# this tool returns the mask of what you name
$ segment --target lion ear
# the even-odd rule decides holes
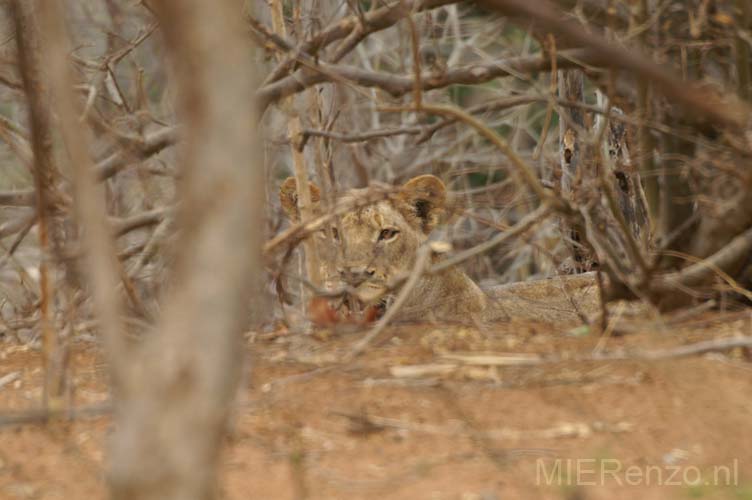
[[[403,213],[409,222],[414,224],[427,234],[433,230],[440,222],[445,209],[447,195],[444,183],[434,175],[421,175],[411,179],[402,186],[399,196],[404,203]]]
[[[280,187],[279,194],[282,207],[289,218],[296,221],[300,218],[297,204],[298,200],[297,187],[295,177],[287,177]],[[309,187],[311,195],[311,200],[314,206],[320,201],[320,190],[314,183],[310,183]]]

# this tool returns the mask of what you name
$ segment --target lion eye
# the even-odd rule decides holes
[[[395,237],[399,232],[398,230],[394,229],[385,229],[381,230],[378,237],[378,241],[382,241],[389,240]]]

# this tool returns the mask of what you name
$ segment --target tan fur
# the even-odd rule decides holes
[[[367,304],[383,300],[387,285],[394,278],[414,269],[417,249],[427,240],[429,233],[441,223],[446,207],[446,187],[436,176],[424,175],[411,179],[395,193],[371,205],[353,208],[340,217],[338,222],[316,234],[322,274],[327,288],[339,288],[345,283],[357,289],[359,298]],[[488,303],[486,296],[474,282],[459,268],[451,268],[435,275],[422,277],[399,313],[399,319],[410,320],[472,321],[480,319]],[[280,197],[283,208],[291,218],[297,219],[295,179],[289,178],[280,187]],[[340,196],[336,202],[350,205],[365,197],[367,189],[352,189]],[[311,189],[315,213],[321,213],[319,190],[313,183]],[[379,239],[383,231],[387,231],[387,238]]]

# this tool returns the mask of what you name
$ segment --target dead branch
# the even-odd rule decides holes
[[[116,219],[112,221],[113,230],[113,234],[119,237],[135,230],[159,224],[168,216],[172,213],[173,207],[166,207],[164,208],[159,208],[142,213],[133,215],[123,219]]]
[[[130,143],[128,147],[117,150],[110,155],[98,161],[95,167],[96,175],[99,180],[104,180],[113,176],[131,163],[145,160],[157,154],[166,148],[175,144],[179,138],[179,128],[175,126],[171,127],[165,127],[156,131],[148,133],[143,137],[134,138]]]
[[[745,127],[750,113],[749,106],[741,102],[732,104],[721,100],[715,95],[683,80],[652,61],[650,57],[635,48],[626,49],[617,46],[575,22],[567,20],[565,15],[546,0],[480,0],[478,3],[492,10],[534,21],[543,28],[578,46],[588,49],[591,60],[594,65],[631,72],[649,80],[669,99],[681,106],[687,116],[701,120],[709,120],[718,124],[738,129]]]
[[[2,257],[0,257],[0,269],[2,269],[7,260],[11,258],[18,247],[29,232],[36,223],[36,214],[33,214],[27,217],[19,217],[18,220],[14,221],[18,225],[18,229],[9,234],[17,233],[16,237]],[[0,225],[0,240],[3,236],[3,227]],[[4,246],[0,242],[0,247]]]
[[[31,166],[33,162],[33,156],[29,138],[29,133],[20,125],[15,123],[4,116],[0,115],[0,136],[13,151],[23,164]]]
[[[157,154],[166,148],[175,144],[179,138],[179,127],[166,127],[147,134],[142,138],[136,138],[130,142],[128,147],[118,149],[109,155],[101,159],[93,168],[96,174],[97,179],[103,180],[109,179],[125,168],[134,163],[145,160]],[[33,206],[36,200],[34,190],[20,190],[8,192],[0,192],[0,206]]]
[[[674,290],[677,286],[694,287],[701,285],[710,278],[720,273],[726,273],[733,272],[733,268],[738,265],[740,259],[749,254],[752,248],[752,227],[736,237],[720,250],[714,254],[677,272],[657,277],[657,281],[653,285],[654,290],[660,292],[668,292]]]
[[[562,200],[553,197],[544,189],[538,177],[533,170],[509,145],[501,136],[481,122],[456,106],[421,104],[418,110],[437,115],[451,117],[467,124],[475,129],[498,148],[510,161],[515,168],[522,184],[531,190],[538,198],[542,202],[546,201],[558,209],[565,210]],[[383,111],[392,112],[405,110],[403,108],[382,108]]]
[[[458,118],[447,117],[429,126],[415,126],[371,131],[353,134],[346,134],[328,131],[307,129],[302,131],[301,136],[300,147],[304,147],[309,136],[327,137],[345,143],[351,143],[398,135],[417,135],[416,144],[420,144],[428,140],[439,130],[453,124],[457,123]],[[548,102],[551,98],[531,95],[520,95],[500,99],[468,108],[467,113],[473,115],[494,111],[498,111],[522,105],[540,102]]]
[[[432,273],[439,272],[453,266],[502,244],[513,238],[518,236],[529,230],[535,225],[541,222],[550,212],[551,208],[544,203],[535,210],[521,219],[512,227],[507,230],[480,244],[458,253],[453,256],[438,263],[431,267],[427,272]]]
[[[551,212],[551,207],[544,203],[534,211],[528,214],[507,230],[499,233],[492,238],[480,244],[457,253],[450,257],[439,261],[423,271],[423,275],[430,275],[444,271],[461,263],[475,256],[480,255],[521,235],[544,220],[547,215]],[[388,285],[388,290],[395,290],[413,276],[413,273],[395,277]]]
[[[548,101],[550,98],[539,96],[520,95],[522,96],[516,96],[506,97],[472,107],[465,110],[472,115],[493,111],[498,111],[521,105]],[[421,134],[416,140],[416,144],[421,144],[431,138],[437,131],[458,121],[455,117],[446,117],[435,124],[425,127]]]
[[[52,412],[47,409],[33,409],[31,410],[0,414],[0,428],[34,424],[47,424],[51,417],[60,417],[60,412]],[[112,408],[110,404],[106,403],[105,404],[85,406],[67,409],[62,417],[70,421],[77,420],[94,419],[111,414]]]
[[[263,249],[263,253],[268,256],[279,249],[283,244],[293,242],[293,244],[297,242],[323,227],[323,225],[356,208],[370,205],[387,197],[391,191],[390,189],[372,189],[370,193],[353,203],[347,203],[341,204],[327,213],[309,220],[302,220],[293,224],[288,228],[277,235],[265,243]]]
[[[379,138],[389,137],[397,135],[416,135],[421,134],[424,128],[419,126],[391,129],[377,130],[367,132],[352,134],[346,134],[323,130],[304,129],[300,135],[300,140],[297,147],[302,150],[305,146],[309,137],[324,137],[347,143],[361,142]]]
[[[0,192],[0,205],[5,206],[34,206],[36,202],[36,198],[34,190],[24,190],[22,191],[18,191]]]
[[[356,67],[319,62],[315,65],[306,65],[291,75],[260,88],[256,93],[259,109],[264,110],[271,104],[318,83],[333,81],[347,82],[363,87],[380,89],[395,97],[400,97],[416,89],[414,78],[381,72],[363,70]],[[465,66],[447,69],[444,73],[437,75],[429,71],[421,75],[420,89],[424,91],[446,87],[455,84],[475,84],[487,82],[499,77],[533,73],[550,69],[551,59],[536,55],[497,60],[488,62],[480,62]],[[596,53],[586,50],[574,49],[557,53],[556,62],[558,68],[573,67],[594,62]]]
[[[385,314],[381,317],[375,326],[362,338],[355,344],[342,361],[346,363],[352,361],[354,358],[363,353],[370,344],[384,329],[396,315],[408,299],[410,295],[424,273],[432,251],[430,245],[425,245],[417,251],[415,264],[413,270],[402,287],[394,301],[387,309]]]
[[[664,349],[606,352],[600,351],[587,354],[567,357],[530,355],[526,354],[487,353],[479,355],[475,354],[457,354],[445,355],[444,358],[466,365],[501,366],[535,366],[564,363],[600,362],[619,361],[656,361],[683,358],[711,352],[721,352],[733,349],[752,346],[752,337],[744,336],[710,340]]]
[[[0,240],[17,233],[23,230],[28,223],[36,218],[36,212],[25,210],[22,213],[0,225]]]
[[[369,35],[392,26],[411,13],[435,8],[454,3],[458,0],[408,0],[393,3],[373,10],[361,16],[350,16],[342,19],[318,33],[308,40],[302,43],[300,47],[282,61],[270,73],[262,85],[265,86],[278,80],[290,71],[295,63],[303,55],[315,56],[320,50],[339,40],[347,38],[357,30],[357,37],[347,40],[346,44],[340,45],[331,62],[337,62],[345,55],[358,43]],[[253,25],[258,26],[261,24],[257,21]],[[265,109],[265,105],[259,109]]]

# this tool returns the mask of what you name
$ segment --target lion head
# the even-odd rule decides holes
[[[446,188],[442,181],[433,175],[422,175],[411,179],[403,185],[393,190],[384,190],[383,198],[365,205],[361,201],[368,198],[369,189],[352,189],[338,197],[336,207],[348,207],[342,215],[316,233],[316,240],[324,286],[330,289],[346,285],[357,291],[358,298],[365,304],[382,300],[391,280],[411,270],[415,266],[416,252],[443,218],[447,195]],[[296,180],[288,177],[281,186],[279,193],[282,207],[291,219],[298,220]],[[316,185],[310,184],[314,215],[322,215],[323,211],[320,190]]]

